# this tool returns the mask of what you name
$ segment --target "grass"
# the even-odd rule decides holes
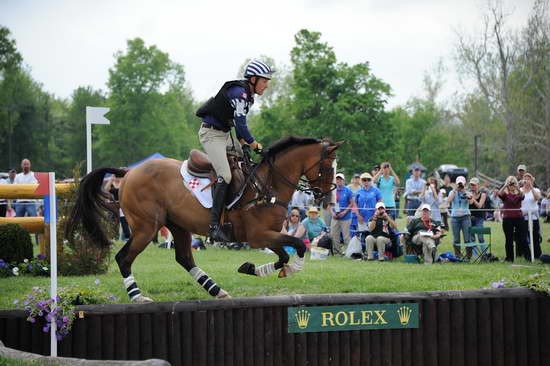
[[[488,287],[493,282],[503,278],[526,277],[549,267],[538,263],[532,264],[522,259],[516,259],[514,265],[503,263],[449,263],[429,265],[407,264],[400,259],[390,262],[374,262],[354,261],[346,258],[332,257],[325,261],[309,261],[308,253],[304,272],[280,280],[276,274],[264,279],[237,273],[237,268],[244,262],[249,261],[258,265],[274,261],[277,257],[255,250],[236,251],[209,247],[208,251],[194,251],[195,262],[223,288],[235,297],[267,296],[296,294],[341,293],[405,292],[422,291],[476,289]],[[161,249],[150,244],[134,263],[132,271],[142,292],[156,301],[174,301],[212,298],[174,261],[174,250]],[[112,260],[108,274],[96,276],[59,277],[59,287],[71,285],[84,286],[95,286],[94,281],[100,279],[100,288],[117,296],[120,303],[129,302],[116,263]],[[49,287],[49,278],[21,276],[0,279],[0,309],[14,308],[13,299],[21,298],[35,286]],[[493,254],[504,259],[504,237],[500,223],[486,223],[493,231]],[[444,238],[438,252],[452,251],[452,234]],[[550,244],[545,241],[541,244],[544,252],[550,252]],[[550,232],[550,224],[543,224],[543,232]],[[404,227],[404,222],[400,219],[399,228]],[[120,249],[120,242],[112,253]]]

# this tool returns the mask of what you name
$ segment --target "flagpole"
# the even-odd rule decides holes
[[[91,172],[92,168],[92,152],[91,150],[92,144],[91,127],[91,123],[88,121],[86,121],[86,131],[87,151],[87,174]]]
[[[87,155],[87,174],[91,172],[92,168],[92,124],[110,124],[110,122],[104,115],[109,112],[110,108],[102,107],[94,107],[86,106],[86,133]]]
[[[51,279],[50,298],[54,300],[50,308],[57,309],[57,232],[56,221],[57,221],[55,176],[55,172],[49,172],[49,201],[50,247],[50,271]],[[57,327],[57,315],[51,319],[51,325],[50,329],[51,335],[50,355],[53,357],[57,357],[57,339],[56,335]]]

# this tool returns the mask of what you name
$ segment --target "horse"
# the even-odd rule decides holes
[[[214,298],[230,298],[229,293],[223,289],[207,274],[194,263],[191,246],[192,234],[207,235],[210,216],[209,209],[203,207],[183,182],[180,171],[183,161],[166,158],[151,160],[129,170],[104,167],[93,170],[81,180],[75,205],[65,227],[67,238],[71,238],[77,226],[81,225],[93,245],[104,248],[112,245],[99,224],[101,219],[108,219],[108,212],[114,210],[107,194],[102,189],[104,176],[109,173],[123,178],[119,189],[119,204],[131,229],[131,236],[115,257],[130,300],[134,302],[149,302],[154,301],[142,294],[131,271],[131,266],[135,259],[146,247],[160,228],[166,225],[173,235],[176,261]],[[278,261],[257,266],[246,261],[237,272],[263,277],[270,275],[280,270],[279,277],[285,277],[301,271],[304,266],[304,255],[307,248],[301,239],[280,233],[287,213],[287,207],[295,190],[302,189],[299,185],[301,178],[308,182],[316,199],[321,199],[332,193],[335,188],[334,179],[335,152],[343,142],[289,136],[274,143],[263,154],[263,158],[254,169],[255,185],[248,181],[241,199],[232,209],[225,212],[225,219],[232,224],[235,241],[248,242],[252,248],[268,248],[278,255]],[[290,258],[283,245],[289,245],[295,248],[297,255],[293,263],[288,264]]]

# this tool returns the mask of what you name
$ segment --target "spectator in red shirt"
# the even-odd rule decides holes
[[[506,180],[504,186],[498,191],[498,196],[503,202],[502,210],[503,222],[503,229],[505,236],[506,261],[513,262],[514,256],[513,243],[516,242],[516,256],[525,256],[527,253],[525,238],[526,240],[526,234],[524,230],[523,219],[523,214],[521,210],[521,206],[524,196],[519,187],[517,178],[513,176],[509,176]]]

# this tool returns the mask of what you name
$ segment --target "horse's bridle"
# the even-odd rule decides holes
[[[328,167],[323,164],[324,161],[329,160],[333,160],[337,157],[327,149],[331,146],[328,142],[324,141],[323,144],[323,148],[321,152],[320,159],[302,172],[301,176],[305,175],[311,170],[318,166],[319,168],[318,177],[315,179],[310,181],[306,179],[300,178],[300,181],[309,183],[311,185],[321,180],[320,184],[331,184],[332,186],[328,191],[322,191],[320,187],[304,188],[303,186],[294,184],[276,168],[272,159],[266,159],[270,166],[271,170],[281,177],[285,183],[292,188],[301,192],[312,193],[316,200],[320,200],[332,192],[337,186],[330,180],[334,172],[332,165]]]

